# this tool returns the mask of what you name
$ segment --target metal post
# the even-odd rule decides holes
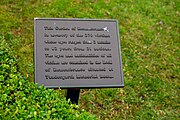
[[[80,89],[78,88],[70,88],[72,89],[67,89],[66,100],[70,99],[71,103],[78,105],[78,101],[80,93]]]

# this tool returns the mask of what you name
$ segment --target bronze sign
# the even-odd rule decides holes
[[[35,63],[35,82],[39,85],[43,85],[47,87],[51,87],[70,88],[80,88],[103,87],[123,87],[124,85],[120,45],[119,38],[118,24],[117,20],[108,20],[86,19],[64,19],[34,18],[34,35]]]

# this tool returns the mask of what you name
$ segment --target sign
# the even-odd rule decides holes
[[[35,82],[46,87],[50,87],[55,88],[55,87],[66,88],[82,88],[105,87],[123,87],[124,85],[123,75],[122,68],[121,53],[119,39],[118,24],[117,20],[107,20],[85,19],[75,19],[41,18],[34,18],[34,36],[35,70]]]

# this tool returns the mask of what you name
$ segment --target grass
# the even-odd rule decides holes
[[[1,0],[0,3],[0,35],[5,37],[6,41],[17,56],[20,71],[24,74],[30,82],[34,82],[33,44],[34,46],[33,33],[33,21],[34,17],[44,17],[67,18],[87,18],[110,19],[118,19],[119,23],[122,52],[124,77],[125,79],[125,87],[122,89],[117,88],[113,89],[85,89],[81,91],[80,102],[80,107],[96,115],[101,119],[112,119],[116,120],[119,119],[176,119],[180,118],[180,100],[179,102],[180,84],[179,82],[180,78],[179,60],[180,53],[179,49],[180,43],[180,2],[177,0],[114,0],[70,0],[66,1],[50,0]]]

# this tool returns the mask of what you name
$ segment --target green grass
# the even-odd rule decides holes
[[[81,91],[80,102],[80,107],[96,115],[101,119],[115,119],[113,120],[122,119],[176,119],[180,118],[180,103],[179,98],[180,90],[180,82],[179,84],[180,76],[180,49],[180,4],[179,0],[96,0],[70,0],[66,1],[50,0],[0,0],[0,35],[4,37],[6,41],[17,56],[20,71],[30,82],[34,81],[34,74],[33,51],[34,42],[33,37],[33,21],[34,17],[44,17],[67,18],[88,18],[111,19],[118,19],[119,25],[122,51],[123,67],[125,82],[125,87],[121,89],[117,88],[113,89],[90,89]]]

